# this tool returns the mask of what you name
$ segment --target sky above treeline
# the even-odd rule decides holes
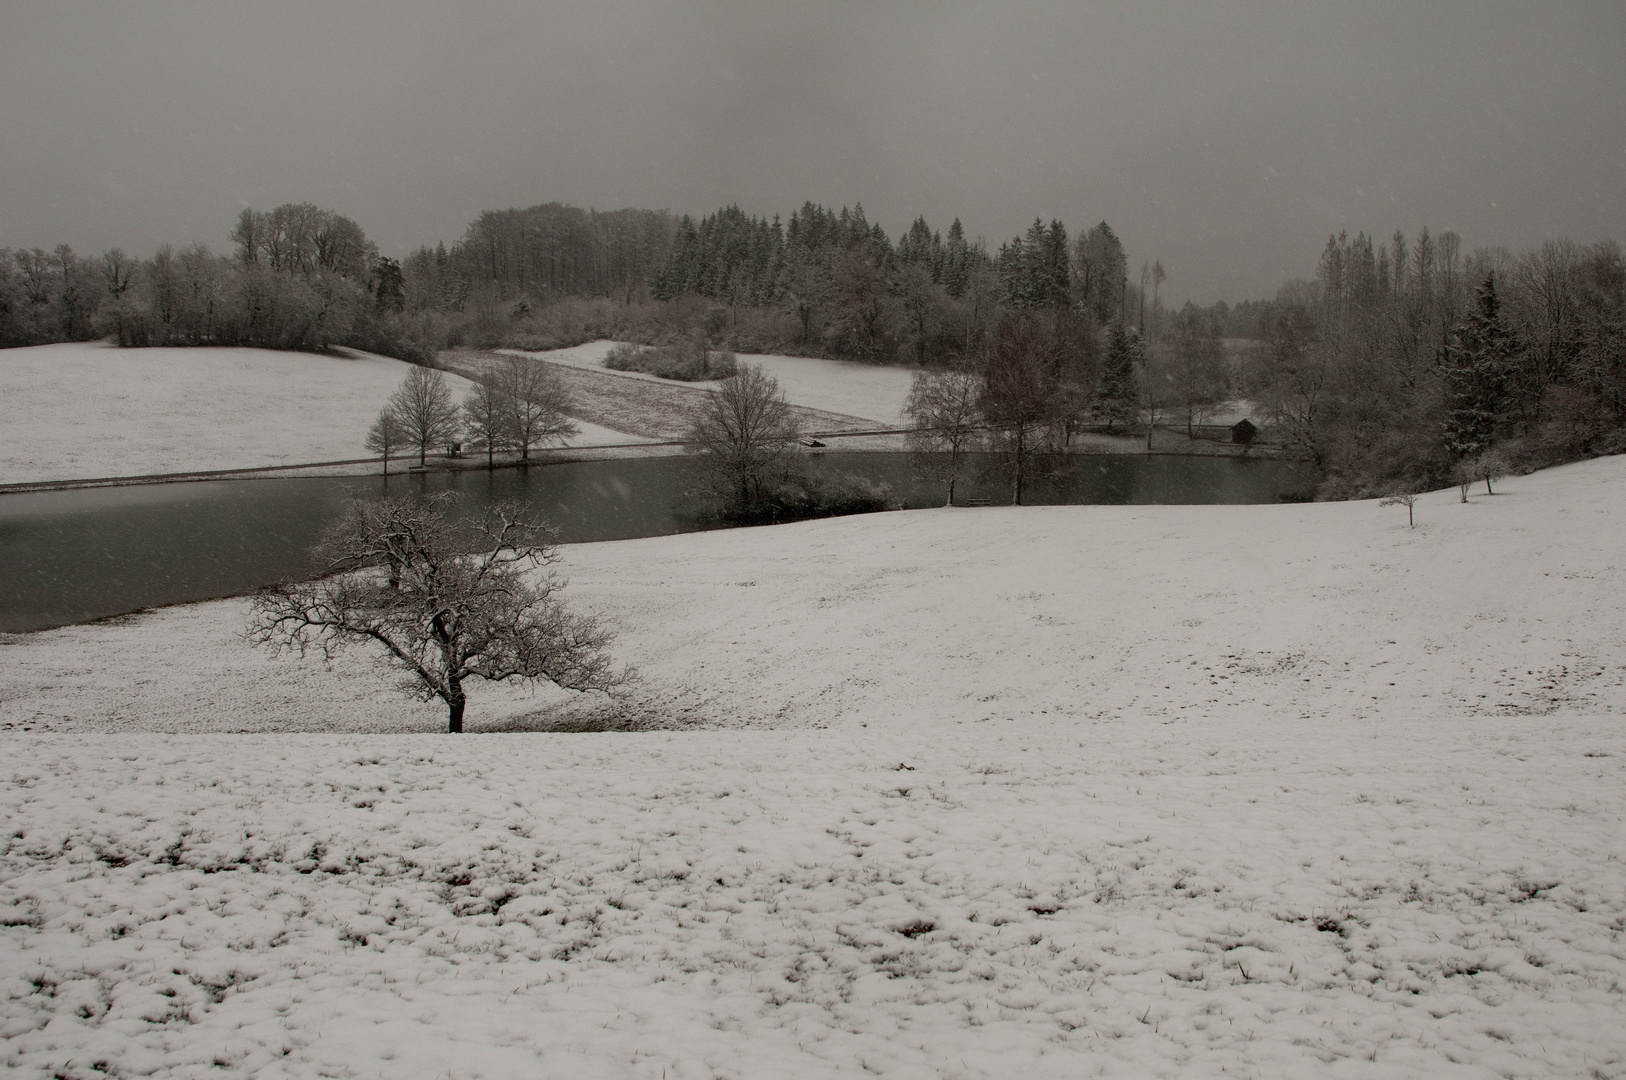
[[[116,245],[145,256],[161,243],[226,245],[239,209],[308,201],[355,217],[386,255],[457,238],[479,211],[557,201],[603,209],[636,206],[700,215],[734,202],[750,213],[787,215],[807,199],[834,207],[858,203],[895,238],[919,215],[944,232],[954,217],[995,248],[1039,216],[1077,231],[1105,218],[1125,241],[1133,267],[1158,258],[1168,271],[1165,297],[1202,303],[1269,297],[1289,278],[1309,276],[1329,232],[1456,229],[1467,247],[1626,237],[1626,4],[1528,3],[966,3],[553,3],[401,0],[373,3],[0,3],[0,247],[71,245],[88,254]]]

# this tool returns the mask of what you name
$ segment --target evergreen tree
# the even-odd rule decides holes
[[[1141,361],[1143,351],[1138,337],[1125,327],[1122,321],[1115,322],[1110,332],[1108,349],[1102,364],[1099,382],[1096,391],[1094,412],[1111,429],[1116,423],[1126,423],[1133,419],[1138,411],[1137,369]]]
[[[1459,326],[1443,352],[1440,373],[1445,384],[1446,412],[1442,433],[1447,447],[1460,458],[1471,457],[1491,448],[1495,440],[1497,421],[1505,406],[1513,346],[1512,336],[1501,318],[1501,307],[1494,270],[1477,290],[1475,308]]]
[[[969,278],[970,268],[970,252],[960,220],[956,218],[950,228],[944,251],[944,261],[941,282],[949,295],[957,300],[964,295]]]

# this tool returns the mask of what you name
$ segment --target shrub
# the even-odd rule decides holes
[[[677,381],[708,381],[729,378],[736,374],[738,369],[734,353],[726,351],[709,351],[694,343],[655,347],[640,346],[628,343],[618,343],[605,358],[605,366],[616,370],[635,371]]]

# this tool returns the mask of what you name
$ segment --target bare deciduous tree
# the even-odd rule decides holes
[[[430,447],[444,445],[456,437],[460,426],[459,408],[453,397],[450,385],[442,372],[421,367],[413,367],[390,399],[389,408],[406,443],[418,449],[422,467]]]
[[[548,364],[519,356],[504,356],[495,371],[496,387],[508,412],[507,434],[520,452],[522,462],[528,461],[531,449],[565,441],[580,429],[566,414],[569,404],[569,396],[562,382]]]
[[[965,457],[981,440],[981,416],[978,406],[982,382],[975,372],[962,368],[951,368],[946,370],[916,372],[905,410],[915,426],[909,435],[910,447],[917,452],[917,470],[947,482],[946,505],[952,506],[956,483],[965,468]]]
[[[305,653],[313,647],[329,658],[350,645],[373,642],[407,676],[402,689],[425,701],[439,698],[448,707],[448,732],[462,732],[466,701],[465,680],[547,680],[564,689],[606,693],[625,681],[628,673],[614,671],[605,650],[612,637],[594,619],[569,612],[559,595],[564,583],[546,567],[556,559],[543,525],[526,520],[516,505],[496,505],[469,530],[459,530],[452,518],[450,493],[427,500],[358,500],[318,547],[331,575],[315,582],[287,583],[261,591],[254,599],[247,634],[252,644]]]
[[[391,407],[387,407],[382,410],[366,436],[365,447],[368,451],[379,454],[381,458],[383,474],[387,475],[389,459],[392,450],[400,447],[404,441],[404,435]]]
[[[1414,508],[1417,498],[1417,494],[1409,492],[1396,492],[1381,499],[1379,505],[1383,506],[1402,505],[1408,509],[1408,522],[1410,527],[1415,527]]]
[[[487,450],[488,470],[494,468],[494,455],[497,450],[507,448],[513,441],[510,434],[512,414],[498,378],[492,372],[486,372],[473,382],[463,402],[465,425],[471,446]]]
[[[1051,427],[1056,418],[1057,379],[1050,347],[1027,318],[1011,318],[1001,325],[997,344],[984,370],[978,409],[995,433],[995,446],[1002,454],[1012,485],[1013,505],[1020,505],[1025,484],[1034,470],[1036,457],[1050,450]]]
[[[708,393],[692,420],[688,440],[689,448],[701,456],[713,480],[731,502],[736,513],[748,513],[760,507],[787,473],[788,450],[800,438],[797,423],[776,382],[757,365],[746,364]]]

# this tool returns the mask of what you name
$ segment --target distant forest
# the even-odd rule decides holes
[[[1042,425],[1061,446],[1083,425],[1165,425],[1195,431],[1224,401],[1246,398],[1286,451],[1309,464],[1316,496],[1339,498],[1442,485],[1469,468],[1524,468],[1626,448],[1626,268],[1618,244],[1551,241],[1534,251],[1464,250],[1455,233],[1330,236],[1312,278],[1288,282],[1271,300],[1165,307],[1161,262],[1134,261],[1105,221],[1070,236],[1061,221],[1040,219],[993,250],[954,221],[944,234],[919,218],[895,240],[859,206],[833,210],[808,202],[784,219],[754,217],[731,205],[700,219],[638,209],[599,212],[553,203],[481,214],[453,246],[421,247],[401,260],[383,257],[351,218],[304,203],[241,213],[224,256],[199,245],[135,260],[117,249],[83,258],[68,248],[0,251],[0,346],[108,338],[124,345],[237,345],[316,350],[348,345],[431,365],[440,350],[459,347],[547,349],[601,338],[983,371],[1015,341],[1032,354]]]

